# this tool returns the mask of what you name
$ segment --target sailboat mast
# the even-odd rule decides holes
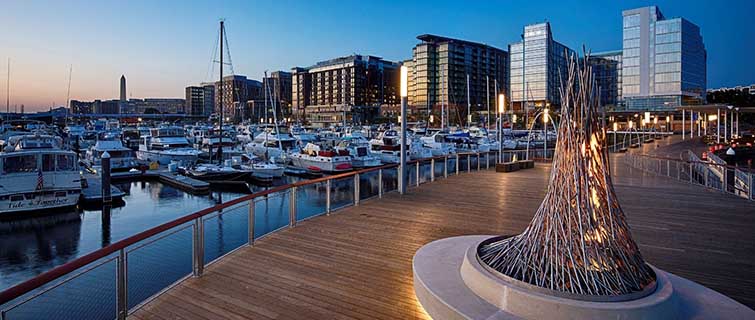
[[[223,69],[224,65],[223,60],[223,52],[224,22],[222,19],[220,22],[220,69],[219,74],[220,76],[219,95],[220,119],[219,124],[219,136],[218,157],[218,161],[219,165],[222,164],[222,153],[223,141],[222,143],[223,133],[224,110],[223,101]]]
[[[446,116],[445,109],[445,78],[441,71],[441,129],[442,131],[445,127]]]
[[[6,92],[6,115],[10,113],[9,105],[10,89],[10,58],[8,58],[7,63],[7,73]]]
[[[70,108],[70,93],[72,74],[72,65],[70,65],[69,68],[69,74],[67,90],[66,103],[66,110],[65,123],[67,126],[68,122],[68,116]]]
[[[467,74],[467,82],[466,80],[467,88],[467,102],[468,106],[467,111],[467,119],[466,123],[468,128],[470,127],[471,121],[471,110],[470,91],[470,76],[471,75]]]

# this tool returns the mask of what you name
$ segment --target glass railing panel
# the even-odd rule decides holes
[[[313,217],[322,214],[326,213],[326,193],[327,183],[322,181],[321,183],[311,184],[297,187],[296,204],[296,212],[297,221],[299,221]]]
[[[360,174],[360,199],[366,199],[377,196],[379,193],[379,173],[377,169],[372,171],[366,172]]]
[[[93,263],[67,276],[62,280],[21,297],[10,303],[2,306],[4,313],[4,320],[49,319],[114,319],[116,315],[116,278],[117,260],[113,256]],[[26,298],[32,299],[22,302]]]
[[[445,158],[437,158],[439,159],[435,159],[435,162],[433,170],[434,170],[435,176],[436,179],[441,178],[443,177],[445,168],[444,169],[444,164]]]
[[[385,193],[397,190],[398,188],[398,167],[383,169],[383,192]]]
[[[128,308],[132,308],[192,272],[192,249],[193,231],[192,224],[189,223],[170,230],[130,247],[127,251]]]
[[[331,180],[331,206],[332,210],[334,210],[348,206],[353,205],[354,201],[354,177],[345,177],[347,178],[335,179]]]
[[[289,220],[290,189],[285,191],[260,197],[255,198],[255,230],[254,239],[258,238],[289,225],[290,219]]]
[[[212,214],[203,220],[204,226],[204,262],[209,263],[222,256],[242,246],[248,244],[248,217],[249,209],[247,201],[222,210],[216,214]]]

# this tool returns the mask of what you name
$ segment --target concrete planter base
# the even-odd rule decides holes
[[[755,319],[755,311],[717,292],[693,282],[655,268],[658,286],[654,292],[647,296],[634,300],[618,302],[597,302],[568,299],[530,291],[511,284],[485,269],[476,258],[476,249],[479,243],[493,236],[463,236],[443,239],[432,242],[419,249],[415,255],[413,263],[415,292],[420,303],[434,319]]]

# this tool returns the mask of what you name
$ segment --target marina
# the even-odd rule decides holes
[[[0,33],[7,44],[0,69],[0,223],[0,320],[431,319],[455,320],[572,319],[755,319],[755,91],[747,44],[732,37],[751,38],[753,3],[684,2],[628,8],[626,3],[580,2],[521,3],[343,2],[326,5],[296,0],[283,3],[215,2],[189,1],[183,6],[163,2],[112,3],[7,3]]]

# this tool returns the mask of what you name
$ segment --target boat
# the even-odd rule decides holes
[[[77,205],[82,189],[80,172],[76,153],[62,149],[62,138],[50,135],[23,135],[10,137],[0,152],[0,162],[2,177],[0,184],[0,215],[70,207]]]
[[[388,129],[380,133],[378,137],[369,141],[371,151],[378,156],[383,163],[400,163],[400,145],[399,140],[400,138],[397,131],[392,129]]]
[[[309,143],[299,152],[295,152],[290,154],[291,161],[294,166],[314,171],[325,172],[342,172],[352,170],[352,165],[351,158],[346,151],[339,152],[332,150],[323,150],[317,145]]]
[[[369,145],[369,141],[361,135],[356,134],[354,135],[350,135],[344,136],[334,149],[338,152],[345,151],[352,157],[352,166],[356,168],[360,168],[373,167],[381,165],[381,161],[379,157],[372,154]]]
[[[444,156],[454,154],[456,153],[456,149],[454,144],[446,140],[446,134],[438,131],[431,134],[433,135],[420,137],[421,142],[425,147],[429,148],[433,156]]]
[[[276,159],[277,161],[284,162],[286,161],[288,152],[295,153],[299,149],[297,146],[297,141],[293,136],[288,133],[282,133],[276,134],[269,131],[265,131],[256,136],[252,142],[245,145],[243,150],[263,159]]]
[[[109,153],[111,170],[128,170],[138,166],[134,151],[124,146],[120,139],[109,139],[105,140],[98,140],[95,145],[89,148],[86,153],[86,158],[90,163],[91,165],[100,166],[102,156],[105,152]]]
[[[144,161],[155,162],[165,165],[176,162],[186,165],[195,164],[201,152],[190,147],[188,140],[184,136],[183,129],[179,127],[161,127],[151,129],[149,136],[143,137],[137,152],[137,158]]]
[[[227,165],[205,164],[199,164],[194,166],[184,169],[185,175],[192,178],[212,183],[221,184],[227,182],[233,182],[246,181],[251,176],[252,171],[248,169],[244,169]]]
[[[240,168],[251,171],[252,176],[259,179],[266,179],[281,178],[284,174],[285,168],[275,163],[274,160],[266,161],[252,154],[246,154],[239,157]],[[235,158],[233,162],[237,162]]]

